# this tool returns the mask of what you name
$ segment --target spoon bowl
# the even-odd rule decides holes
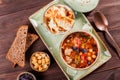
[[[107,30],[108,22],[106,18],[102,13],[98,12],[97,11],[94,15],[94,22],[97,28],[102,31],[106,31]]]

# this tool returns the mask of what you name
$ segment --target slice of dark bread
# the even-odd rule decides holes
[[[26,44],[27,37],[28,27],[27,25],[22,25],[24,26],[21,26],[18,30],[15,38],[6,56],[7,59],[14,64],[14,67],[17,63],[20,67],[24,67],[25,65],[25,58]]]
[[[26,46],[26,52],[27,50],[38,38],[39,37],[35,34],[28,33],[27,37]]]

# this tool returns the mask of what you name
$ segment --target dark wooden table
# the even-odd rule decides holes
[[[0,0],[0,80],[16,80],[17,75],[21,72],[25,71],[29,71],[35,74],[38,79],[39,80],[67,80],[65,76],[60,69],[45,46],[41,40],[40,38],[32,45],[26,53],[26,66],[23,68],[18,67],[14,68],[12,68],[11,63],[5,59],[5,56],[11,44],[15,37],[16,32],[18,28],[18,26],[25,24],[29,25],[29,32],[34,33],[36,33],[28,19],[28,17],[36,11],[41,8],[45,5],[49,3],[52,0]],[[116,54],[116,52],[108,36],[104,33],[96,29],[97,32],[106,45],[110,51],[112,55],[112,58],[107,62],[96,70],[81,80],[120,80],[120,60]],[[93,26],[95,27],[92,21],[93,15],[96,11],[100,11],[104,13],[107,18],[109,22],[109,26],[108,28],[110,32],[120,47],[120,0],[100,0],[99,4],[98,4],[97,8],[89,13],[85,14]],[[29,65],[29,59],[32,53],[36,51],[43,51],[47,52],[50,56],[51,58],[51,65],[49,69],[45,72],[41,73],[38,73],[32,70]]]

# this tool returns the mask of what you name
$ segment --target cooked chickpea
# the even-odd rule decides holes
[[[95,60],[96,56],[97,55],[92,55],[92,59],[93,57]]]
[[[35,63],[37,62],[37,59],[33,59],[32,62]]]
[[[92,58],[91,57],[87,57],[87,58],[90,62]]]
[[[48,67],[46,63],[44,66],[43,64],[43,68],[46,69]]]
[[[47,57],[45,57],[46,64],[47,63],[49,62],[49,58]]]
[[[93,49],[89,49],[89,52],[93,52]]]
[[[82,44],[81,48],[85,48],[84,44],[83,46]]]
[[[89,52],[86,54],[89,56],[93,55]]]
[[[81,52],[78,54],[82,55],[84,53]]]
[[[45,58],[46,55],[44,54],[40,55],[43,57],[41,58]]]
[[[35,70],[36,69],[39,68],[37,66],[33,66]]]
[[[34,56],[33,55],[32,60],[35,60],[37,58]]]
[[[71,64],[72,67],[76,67],[76,64]]]
[[[38,64],[41,64],[43,62],[40,60],[38,60]]]
[[[34,64],[34,68],[36,69],[40,66],[37,64],[38,63]]]
[[[43,69],[40,65],[39,67],[39,71],[43,70]]]
[[[67,40],[67,42],[70,42],[70,40]]]
[[[82,61],[81,59],[81,63],[84,63],[83,59]]]
[[[95,55],[96,53],[97,52],[93,51],[92,54]]]
[[[42,65],[46,64],[45,63],[45,59],[42,59]]]
[[[39,56],[38,55],[37,59],[41,59],[43,57]]]
[[[31,61],[32,65],[33,64],[37,63],[35,61]]]
[[[39,66],[38,63],[34,63],[35,66]]]
[[[35,56],[36,57],[40,56],[41,55],[36,53]]]

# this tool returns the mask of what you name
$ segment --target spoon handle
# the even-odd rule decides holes
[[[106,31],[107,33],[113,42],[114,46],[115,47],[119,57],[120,57],[120,49],[118,45],[114,39],[111,35],[107,29]]]

